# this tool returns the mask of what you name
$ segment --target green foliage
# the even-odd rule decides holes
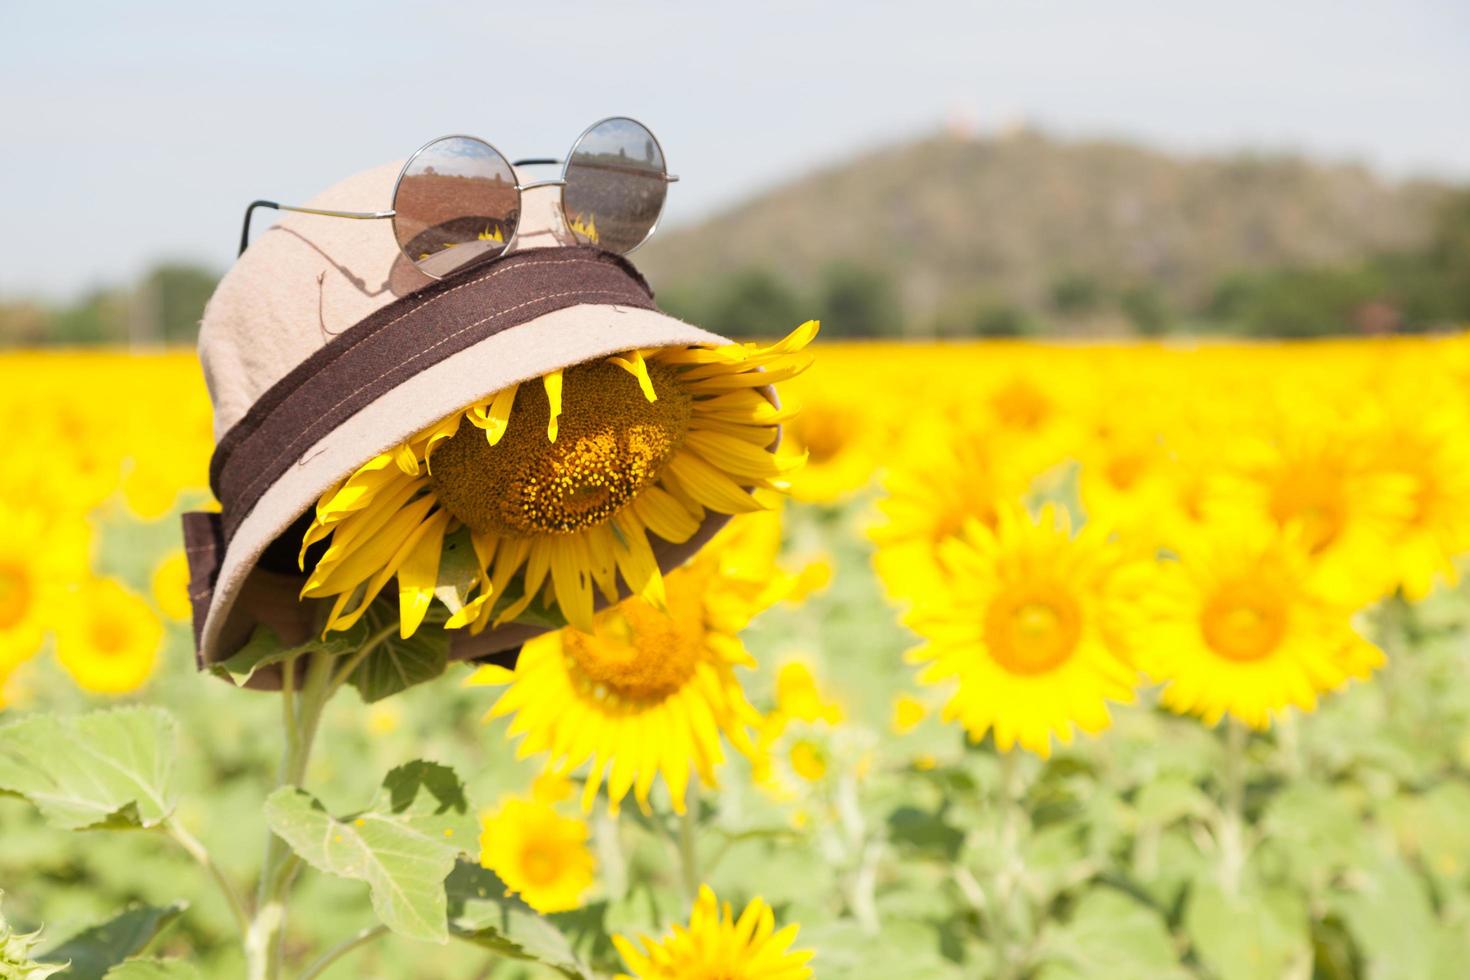
[[[782,278],[762,267],[751,267],[729,275],[720,282],[704,284],[701,294],[710,296],[701,309],[683,310],[672,306],[671,311],[722,335],[736,338],[781,336],[811,317],[811,312],[805,309],[802,300]]]
[[[1155,285],[1138,285],[1125,290],[1120,297],[1119,304],[1122,311],[1139,334],[1150,337],[1158,336],[1168,331],[1171,324],[1171,316],[1161,291]]]
[[[104,980],[194,980],[200,976],[197,970],[186,961],[175,959],[135,958],[123,962],[106,973]]]
[[[157,708],[133,707],[94,712],[74,719],[37,714],[0,728],[0,790],[20,795],[31,801],[54,825],[66,829],[154,827],[172,813],[178,796],[173,781],[177,725],[171,715]]]
[[[847,338],[872,338],[897,336],[903,334],[905,320],[898,294],[889,273],[881,266],[864,266],[847,262],[836,262],[826,268],[821,277],[817,316],[831,336]]]
[[[6,920],[4,915],[0,913],[0,980],[42,980],[65,969],[65,963],[48,965],[33,958],[32,954],[40,942],[40,930],[28,934],[16,932]]]
[[[440,676],[446,669],[448,662],[449,636],[444,629],[422,628],[406,639],[401,637],[396,627],[396,611],[382,612],[377,606],[364,617],[363,629],[370,635],[380,637],[364,660],[353,671],[347,679],[367,704],[378,701]]]
[[[177,921],[187,908],[187,903],[180,902],[164,907],[142,906],[129,909],[106,922],[83,931],[48,951],[42,958],[50,963],[71,964],[64,974],[70,980],[99,980],[103,977],[134,976],[139,980],[150,975],[133,969],[123,970],[119,965],[146,950],[162,932]]]
[[[1074,272],[1067,272],[1055,279],[1050,286],[1049,295],[1051,307],[1060,315],[1070,317],[1082,316],[1098,311],[1105,293],[1095,276]]]
[[[383,923],[400,935],[437,942],[447,941],[445,881],[460,854],[477,848],[478,826],[459,778],[446,766],[420,761],[397,767],[385,778],[379,796],[371,807],[343,818],[333,818],[312,795],[296,787],[282,787],[266,801],[266,819],[272,831],[286,841],[296,853],[319,871],[368,883],[374,908]]]
[[[590,978],[588,968],[579,961],[567,937],[549,918],[541,916],[509,892],[504,883],[492,872],[474,863],[460,860],[447,880],[449,928],[455,937],[482,946],[503,957],[541,963],[574,980]]]

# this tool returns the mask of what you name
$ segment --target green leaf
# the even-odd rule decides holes
[[[402,639],[395,630],[385,637],[352,673],[348,680],[357,690],[365,703],[372,703],[394,695],[410,687],[439,677],[447,669],[449,642],[448,632],[425,622],[409,639]],[[380,613],[374,610],[373,617],[375,623],[385,624],[391,622],[386,612]]]
[[[1131,980],[1137,976],[1161,980],[1188,980],[1190,974],[1178,965],[1179,956],[1165,923],[1157,912],[1115,889],[1105,886],[1093,889],[1082,895],[1066,925],[1048,931],[1043,937],[1042,954],[1047,962],[1038,975],[1038,980],[1060,980],[1085,977],[1097,980]]]
[[[948,823],[943,812],[930,813],[913,806],[902,806],[890,813],[887,819],[889,834],[894,841],[912,848],[916,851],[949,861],[954,861],[965,839],[964,832]]]
[[[444,537],[434,593],[451,614],[459,612],[466,602],[470,591],[480,578],[478,560],[473,547],[471,533],[467,527],[461,527],[453,533]]]
[[[478,822],[464,792],[463,784],[449,767],[418,760],[391,771],[385,779],[379,797],[369,809],[339,820],[329,815],[315,798],[299,788],[283,787],[268,797],[265,810],[268,826],[303,858],[320,871],[368,883],[374,909],[386,926],[402,935],[441,943],[447,941],[445,879],[453,869],[456,857],[463,851],[477,847]]]
[[[1402,860],[1380,854],[1347,876],[1347,888],[1332,895],[1333,903],[1367,961],[1369,975],[1376,980],[1407,980],[1434,976],[1436,918],[1423,883]]]
[[[238,686],[244,686],[257,671],[267,666],[293,660],[306,653],[320,652],[330,656],[346,655],[357,649],[364,635],[361,631],[329,634],[325,639],[313,639],[297,646],[286,646],[274,631],[265,625],[258,625],[246,645],[229,658],[214,665],[211,669],[218,676],[231,680]]]
[[[104,976],[104,980],[196,980],[199,976],[197,970],[185,960],[175,959],[141,958],[127,960],[107,972]]]
[[[1213,881],[1201,880],[1192,885],[1185,916],[1185,928],[1200,959],[1222,980],[1246,980],[1293,975],[1293,968],[1311,960],[1311,952],[1306,913],[1299,897],[1279,889],[1247,888],[1234,895],[1227,895]]]
[[[1164,826],[1187,816],[1200,817],[1210,810],[1209,800],[1193,782],[1181,777],[1167,775],[1144,784],[1133,804],[1139,822],[1159,826]]]
[[[41,959],[53,963],[70,962],[71,966],[64,975],[70,980],[97,980],[110,974],[110,969],[141,952],[165,929],[178,919],[188,907],[186,902],[177,902],[164,907],[138,906],[129,909],[109,921],[81,932],[43,954]]]
[[[567,936],[549,919],[538,914],[517,897],[508,894],[504,882],[491,871],[469,861],[460,861],[447,881],[449,927],[455,937],[489,949],[501,956],[540,963],[578,980],[591,977],[587,967],[578,959]]]
[[[177,799],[173,783],[177,722],[161,709],[139,706],[100,711],[72,718],[41,714],[0,728],[0,789],[31,801],[51,823],[65,829],[153,827],[173,811]]]

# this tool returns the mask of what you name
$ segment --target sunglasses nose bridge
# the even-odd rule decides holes
[[[524,188],[521,193],[521,210],[517,230],[508,252],[539,247],[577,245],[578,241],[566,224],[561,204],[561,187],[559,182],[545,182],[545,174],[538,175],[525,168],[515,168],[517,182]]]

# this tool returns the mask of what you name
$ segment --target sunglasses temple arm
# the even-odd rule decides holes
[[[248,205],[245,215],[238,254],[242,255],[249,243],[249,233],[252,216],[255,208],[264,208],[323,216],[362,220],[390,219],[396,215],[394,210],[366,212],[328,210],[280,204],[276,202],[265,200],[257,200]]]

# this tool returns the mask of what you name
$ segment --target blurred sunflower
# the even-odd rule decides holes
[[[791,479],[791,494],[794,499],[809,503],[835,504],[850,496],[869,482],[878,466],[874,428],[877,424],[863,402],[850,398],[839,397],[836,391],[824,391],[822,396],[790,401],[794,417],[782,434],[786,441],[781,452],[803,457],[806,463]]]
[[[1470,421],[1464,406],[1457,403],[1450,391],[1440,397],[1410,398],[1403,396],[1386,398],[1379,406],[1383,416],[1374,431],[1374,468],[1395,477],[1409,486],[1411,503],[1393,537],[1394,583],[1410,601],[1427,597],[1438,577],[1453,586],[1459,580],[1455,559],[1470,551]]]
[[[818,331],[812,320],[775,344],[638,350],[552,372],[536,383],[511,386],[426,429],[405,443],[376,457],[322,497],[302,545],[303,568],[308,547],[330,537],[330,544],[306,580],[302,597],[334,598],[327,629],[350,629],[392,577],[397,576],[402,636],[414,633],[433,600],[445,534],[468,527],[478,567],[473,585],[446,625],[478,631],[538,611],[590,633],[594,628],[594,589],[610,602],[618,597],[618,577],[634,593],[658,605],[665,588],[647,535],[678,543],[692,537],[708,510],[729,515],[763,509],[748,488],[777,488],[801,460],[769,452],[778,427],[791,413],[777,409],[759,389],[804,371],[810,359],[801,353]]]
[[[770,565],[740,557],[743,520],[737,519],[689,564],[669,574],[663,609],[636,595],[597,614],[591,633],[567,629],[538,636],[524,646],[515,672],[483,666],[466,683],[477,685],[508,685],[486,717],[512,716],[508,737],[523,737],[516,754],[523,758],[547,751],[547,767],[564,775],[589,762],[581,803],[589,811],[605,778],[610,812],[615,815],[629,790],[646,813],[653,782],[661,773],[677,812],[683,812],[691,772],[706,785],[716,785],[715,768],[725,760],[721,737],[758,764],[759,752],[750,732],[761,724],[761,714],[747,701],[734,669],[756,665],[737,635],[757,613],[783,597],[769,588],[775,571]]]
[[[928,594],[943,583],[937,555],[942,543],[960,533],[966,521],[972,519],[994,528],[1000,508],[1024,493],[1029,478],[1008,464],[993,431],[972,420],[943,417],[920,427],[906,443],[907,452],[884,478],[885,495],[876,504],[885,521],[871,528],[868,534],[877,547],[873,557],[873,566],[890,597],[900,600]]]
[[[1372,447],[1359,420],[1342,415],[1329,403],[1310,403],[1305,395],[1290,398],[1267,430],[1239,440],[1234,472],[1220,481],[1208,512],[1211,526],[1230,526],[1262,518],[1292,532],[1311,555],[1317,584],[1334,598],[1350,605],[1365,605],[1391,588],[1392,563],[1383,561],[1397,533],[1414,509],[1414,483],[1400,474],[1374,468]]]
[[[143,685],[156,666],[164,633],[163,626],[146,601],[113,579],[98,579],[84,584],[72,598],[72,611],[63,618],[58,629],[57,658],[79,687],[95,693],[120,694],[134,691]]]
[[[510,797],[482,818],[481,864],[493,871],[532,908],[544,915],[578,908],[594,882],[595,858],[588,846],[590,831],[586,821],[558,814],[552,805],[541,800]]]
[[[1048,504],[1034,521],[1015,508],[1002,509],[995,529],[972,519],[961,535],[941,545],[940,559],[945,572],[943,588],[919,598],[905,621],[927,641],[907,655],[909,662],[924,665],[918,677],[922,684],[956,686],[941,715],[945,721],[959,720],[975,742],[991,731],[1001,751],[1009,751],[1017,744],[1047,758],[1053,736],[1070,744],[1074,726],[1094,735],[1110,725],[1107,701],[1132,702],[1137,674],[1119,645],[1114,622],[1127,602],[1118,586],[1124,561],[1097,525],[1089,525],[1073,536],[1066,512]]]
[[[814,974],[808,964],[814,953],[790,950],[800,928],[794,923],[776,932],[773,909],[759,897],[751,900],[737,920],[729,903],[721,907],[710,886],[702,884],[687,927],[675,925],[670,935],[658,940],[640,934],[638,946],[620,934],[612,938],[630,973],[618,975],[623,980],[804,980]]]
[[[89,559],[91,533],[81,521],[61,519],[47,520],[34,509],[23,510],[0,504],[0,525],[5,529],[0,538],[0,672],[8,673],[21,662],[36,654],[60,618],[68,590],[86,575]]]
[[[1139,638],[1146,673],[1165,684],[1160,701],[1173,711],[1198,715],[1212,726],[1227,713],[1260,730],[1289,706],[1312,712],[1319,694],[1340,688],[1350,678],[1364,678],[1385,661],[1381,652],[1352,631],[1349,608],[1329,601],[1315,586],[1314,560],[1298,532],[1282,532],[1260,521],[1213,526],[1183,547],[1180,560],[1166,564],[1142,605]]]
[[[151,592],[158,607],[168,619],[178,622],[189,622],[193,613],[188,593],[189,575],[187,557],[183,549],[175,549],[161,560],[154,570],[150,582]]]

